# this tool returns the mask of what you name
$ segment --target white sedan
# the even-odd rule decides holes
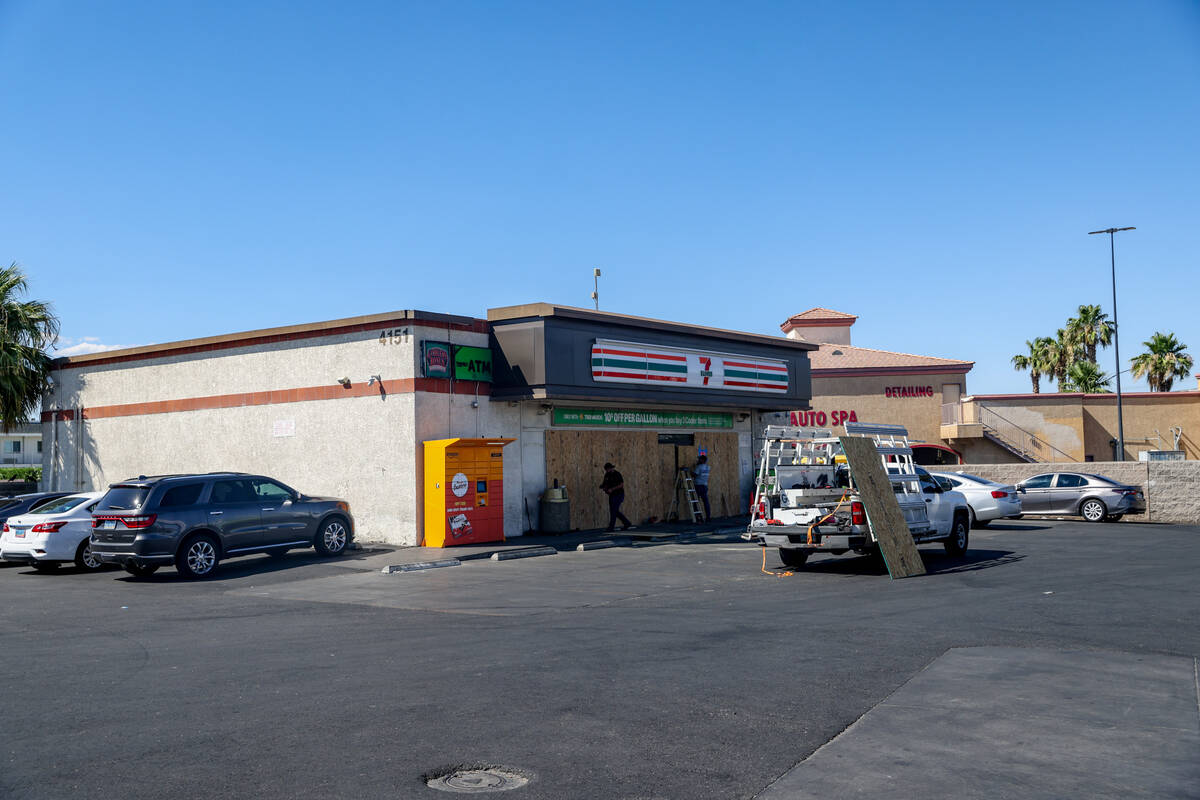
[[[953,490],[960,492],[966,497],[972,515],[971,528],[984,527],[995,519],[1020,516],[1022,512],[1022,504],[1015,486],[1003,484],[963,472],[952,473],[932,473],[939,482],[947,482]]]
[[[90,543],[92,528],[91,512],[105,492],[90,492],[69,495],[53,501],[25,514],[10,518],[4,523],[0,540],[0,556],[3,560],[31,564],[40,571],[54,570],[62,563],[73,563],[81,569],[98,570],[103,566],[97,556],[92,553]]]

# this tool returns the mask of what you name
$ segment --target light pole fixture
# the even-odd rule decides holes
[[[1118,232],[1135,230],[1135,227],[1111,228],[1089,232],[1089,235],[1106,234],[1110,235],[1110,256],[1112,276],[1113,306],[1114,347],[1116,362],[1116,388],[1118,421],[1118,429],[1116,461],[1124,461],[1123,413],[1121,385],[1121,362],[1119,352],[1119,326],[1117,318],[1117,298],[1115,278],[1115,251],[1114,234]]]
[[[601,275],[601,270],[598,268],[594,268],[593,275],[594,273],[594,290],[591,295],[591,299],[593,299],[595,306],[595,310],[599,311],[598,298],[598,279]]]

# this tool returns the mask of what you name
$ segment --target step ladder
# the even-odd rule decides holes
[[[671,510],[668,515],[669,520],[677,516],[680,495],[682,491],[692,524],[703,521],[703,506],[696,492],[694,482],[690,470],[686,467],[681,467],[676,477],[674,498]]]

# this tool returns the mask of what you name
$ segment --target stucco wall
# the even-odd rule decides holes
[[[516,435],[516,410],[494,412],[487,396],[454,396],[426,391],[380,392],[366,383],[375,374],[387,383],[416,377],[421,339],[487,347],[488,337],[483,333],[408,324],[409,335],[380,341],[378,330],[91,366],[85,362],[56,370],[56,392],[47,400],[46,409],[91,409],[95,417],[43,423],[45,482],[50,488],[93,489],[136,475],[231,470],[271,475],[306,493],[339,496],[351,502],[359,540],[414,545],[421,538],[421,440],[451,436]],[[286,393],[316,387],[332,388],[333,398],[299,400],[300,393],[267,403],[149,413],[120,408],[117,416],[104,416],[105,407],[267,392]],[[519,457],[511,477],[506,459],[505,504],[506,535],[521,533]],[[340,377],[349,377],[355,388],[341,397]]]
[[[866,422],[905,425],[912,440],[940,443],[941,408],[943,401],[943,387],[947,384],[965,386],[966,375],[950,374],[869,376],[865,377],[813,377],[811,409],[828,413],[835,411],[854,411],[859,422]],[[920,397],[888,397],[885,389],[892,386],[927,386],[932,388],[932,396]]]
[[[1146,494],[1147,514],[1127,516],[1127,521],[1187,524],[1200,524],[1200,461],[1168,462],[1127,462],[1116,462],[1037,464],[966,464],[955,467],[953,471],[962,471],[1000,482],[1013,484],[1038,474],[1057,471],[1095,473],[1120,482],[1141,487]]]
[[[976,401],[1082,462],[1089,456],[1096,462],[1111,461],[1115,455],[1112,443],[1118,435],[1116,395],[1089,395],[1048,393],[1043,395],[981,396]],[[1188,459],[1200,459],[1200,391],[1163,393],[1136,393],[1122,398],[1126,460],[1136,460],[1142,450],[1173,449],[1172,426],[1183,429],[1180,444]]]

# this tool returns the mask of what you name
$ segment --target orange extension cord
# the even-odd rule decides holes
[[[842,506],[848,498],[851,493],[847,490],[832,511],[827,515],[809,526],[807,530],[807,544],[813,545],[812,533],[813,529],[833,517]],[[765,555],[767,547],[762,546],[762,564],[760,568],[762,573],[779,577],[787,577],[796,574],[792,571],[777,572],[769,571],[765,568]]]

